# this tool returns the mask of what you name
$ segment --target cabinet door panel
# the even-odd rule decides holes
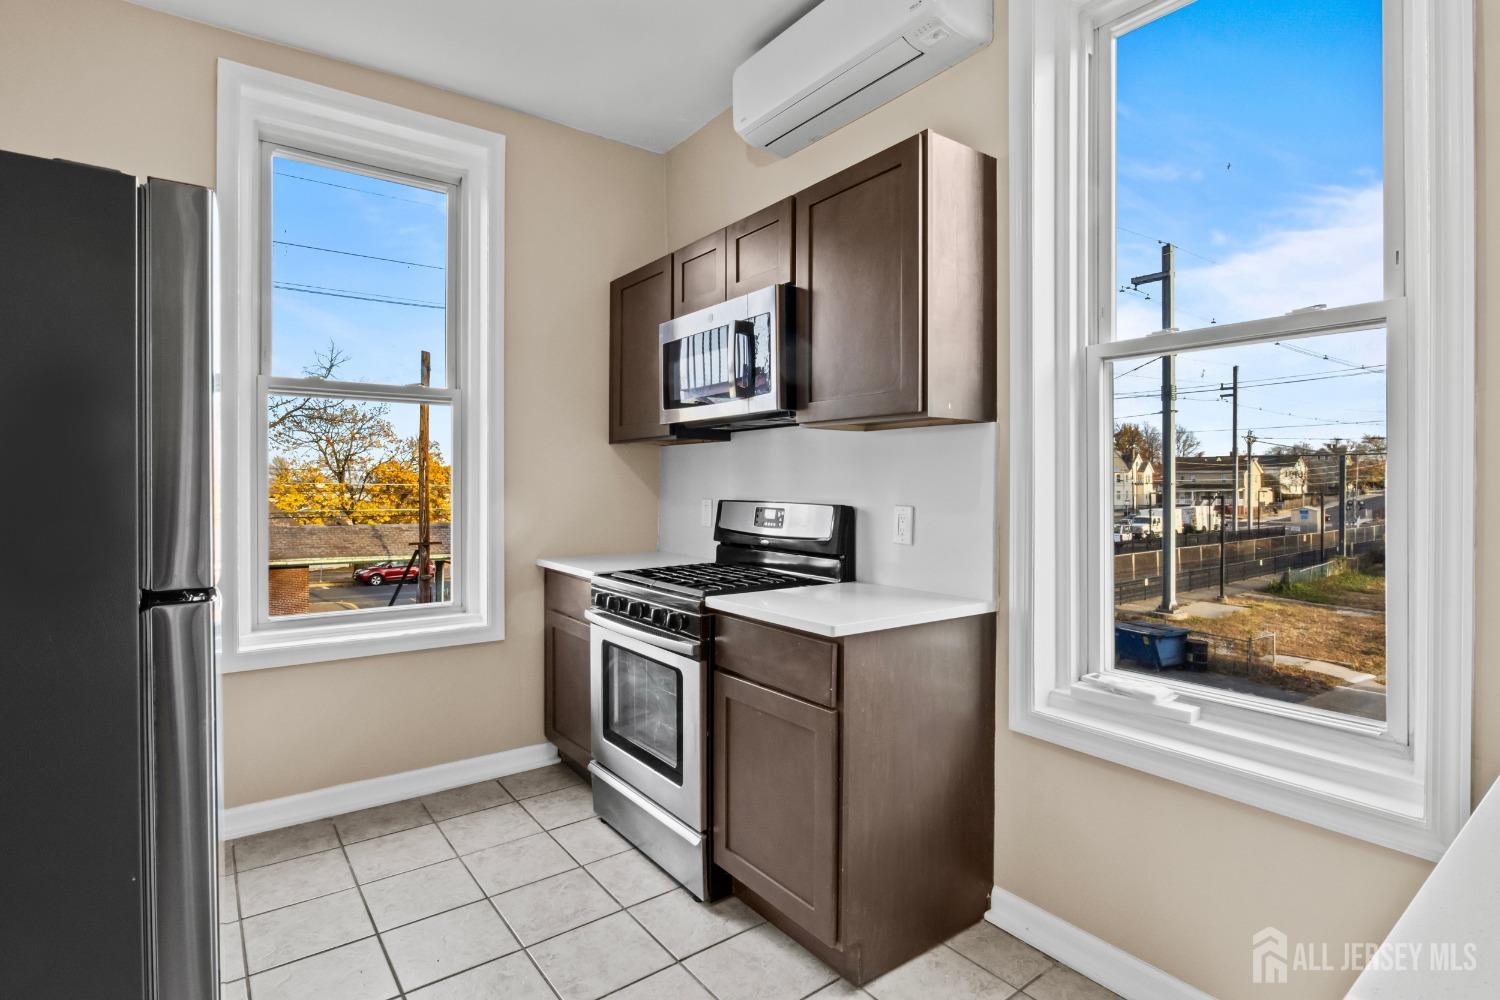
[[[794,200],[788,198],[727,227],[725,240],[728,263],[726,297],[731,298],[771,285],[793,281],[793,228]]]
[[[714,731],[714,860],[720,867],[824,943],[837,943],[838,713],[716,671]]]
[[[672,255],[675,291],[672,316],[679,316],[720,303],[725,300],[725,230],[720,230],[679,250]]]
[[[556,612],[548,611],[545,615],[545,734],[559,746],[559,751],[585,767],[591,755],[590,638],[588,625]]]
[[[806,421],[859,419],[921,412],[923,404],[922,255],[921,212],[923,138],[916,136],[812,187],[796,196],[796,281],[802,289],[797,335],[801,388],[799,418]]]
[[[669,438],[668,429],[660,423],[661,381],[659,356],[660,324],[671,318],[672,296],[672,264],[669,256],[612,281],[610,291],[611,349],[610,358],[610,443]]]

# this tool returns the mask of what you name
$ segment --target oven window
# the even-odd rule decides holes
[[[603,736],[613,744],[679,784],[682,780],[682,675],[678,670],[606,641],[603,646]]]
[[[746,399],[768,393],[771,388],[771,314],[764,313],[754,317],[685,337],[664,345],[665,406],[669,409],[682,409]]]

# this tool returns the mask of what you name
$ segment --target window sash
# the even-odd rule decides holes
[[[1222,332],[1187,331],[1148,343],[1100,343],[1100,290],[1100,253],[1091,208],[1102,195],[1091,115],[1096,28],[1142,8],[1140,0],[1012,0],[1010,15],[1011,283],[1011,360],[1009,722],[1012,730],[1417,856],[1437,858],[1469,814],[1472,716],[1474,483],[1474,395],[1468,391],[1474,358],[1473,10],[1441,0],[1387,0],[1387,11],[1400,8],[1400,53],[1387,46],[1387,149],[1400,144],[1400,213],[1387,212],[1387,239],[1399,231],[1403,283],[1371,316],[1386,319],[1392,481],[1404,483],[1404,514],[1392,507],[1390,521],[1423,543],[1416,548],[1404,537],[1391,539],[1387,574],[1409,580],[1403,648],[1421,651],[1409,666],[1408,746],[1277,715],[1202,702],[1192,726],[1079,698],[1070,687],[1093,636],[1080,616],[1095,580],[1075,526],[1094,514],[1083,509],[1106,474],[1089,449],[1098,441],[1099,358],[1185,345]],[[1440,474],[1452,488],[1423,495],[1412,484]],[[1390,71],[1392,58],[1400,62],[1399,85]],[[1335,309],[1309,317],[1326,324]],[[1387,204],[1393,203],[1388,155]]]
[[[1088,409],[1084,455],[1089,502],[1084,559],[1086,609],[1083,656],[1059,676],[1059,683],[1072,684],[1088,672],[1114,670],[1111,651],[1114,614],[1111,585],[1114,570],[1107,544],[1095,544],[1110,537],[1111,495],[1109,456],[1112,438],[1112,401],[1109,384],[1102,377],[1106,362],[1188,352],[1192,350],[1384,327],[1387,332],[1387,451],[1396,452],[1394,426],[1404,418],[1392,404],[1404,398],[1394,391],[1402,373],[1390,362],[1401,353],[1394,343],[1404,335],[1404,288],[1402,151],[1405,140],[1400,126],[1402,13],[1399,0],[1384,0],[1382,18],[1384,134],[1383,195],[1384,205],[1383,248],[1385,300],[1323,308],[1305,308],[1282,315],[1198,328],[1183,328],[1130,339],[1115,339],[1117,271],[1116,184],[1116,41],[1125,34],[1179,10],[1192,0],[1116,0],[1100,6],[1089,40],[1089,78],[1082,134],[1092,136],[1087,152],[1095,201],[1087,231],[1095,280],[1084,283],[1093,305],[1086,304],[1082,315],[1094,318],[1088,329],[1083,390]],[[1267,700],[1215,691],[1183,682],[1166,682],[1182,701],[1246,712],[1264,712],[1406,746],[1411,736],[1407,714],[1410,680],[1406,667],[1404,578],[1388,572],[1387,613],[1387,717],[1384,723],[1355,722],[1334,713],[1269,704]],[[1388,506],[1387,526],[1406,511],[1404,503]],[[1387,534],[1387,552],[1406,536],[1404,531]]]
[[[255,442],[255,466],[251,478],[257,512],[251,534],[258,566],[269,567],[269,435],[264,418],[271,395],[296,395],[355,401],[448,405],[452,424],[450,550],[456,570],[451,577],[452,599],[430,605],[413,605],[277,616],[270,615],[269,573],[254,573],[252,628],[264,633],[297,632],[313,624],[398,618],[404,620],[442,617],[467,608],[470,554],[464,550],[464,477],[471,474],[459,457],[466,415],[461,388],[466,374],[458,346],[462,308],[458,308],[459,277],[465,269],[461,224],[463,213],[461,183],[393,169],[262,138],[259,151],[261,201],[256,239],[260,278],[258,337],[260,371],[256,380],[257,412],[260,416]],[[359,382],[273,375],[273,264],[274,163],[277,157],[333,168],[443,193],[447,196],[444,332],[444,387]]]

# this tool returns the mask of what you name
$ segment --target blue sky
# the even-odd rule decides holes
[[[432,384],[445,384],[447,194],[287,157],[273,160],[272,335],[272,373],[300,377],[333,342],[348,360],[334,376],[342,380],[407,384],[419,382],[421,349],[432,352]],[[416,405],[392,405],[390,416],[401,436],[416,434]],[[432,422],[435,439],[449,455],[446,416],[437,407]]]
[[[1159,240],[1177,245],[1177,326],[1181,329],[1266,317],[1317,304],[1335,306],[1381,298],[1382,183],[1381,3],[1377,0],[1198,0],[1119,39],[1117,54],[1117,282],[1159,268]],[[1179,382],[1184,391],[1228,381],[1232,364],[1239,363],[1241,384],[1280,378],[1303,380],[1243,389],[1239,430],[1254,429],[1267,444],[1384,433],[1384,334],[1367,332],[1295,342],[1295,350],[1270,344],[1185,355],[1179,359]],[[1183,391],[1178,422],[1196,432],[1210,454],[1228,452],[1229,406],[1212,393]],[[1159,389],[1159,365],[1117,367],[1116,417],[1151,423],[1149,393]],[[1161,326],[1157,285],[1117,296],[1117,324],[1121,337],[1141,336]]]

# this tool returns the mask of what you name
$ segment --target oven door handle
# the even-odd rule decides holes
[[[684,824],[605,769],[596,761],[589,761],[588,770],[594,779],[602,782],[669,831],[696,849],[703,843],[703,836]]]
[[[653,646],[690,658],[698,659],[701,651],[701,642],[674,639],[631,626],[617,619],[606,617],[588,608],[585,612],[585,619],[592,624],[615,631]]]

